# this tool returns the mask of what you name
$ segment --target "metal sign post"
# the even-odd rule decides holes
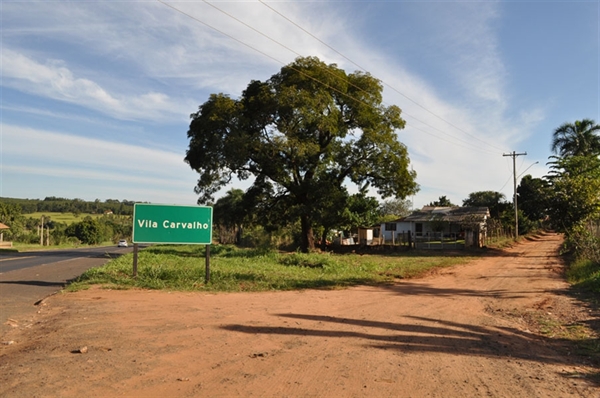
[[[132,240],[134,244],[134,277],[137,276],[137,243],[152,244],[156,243],[167,244],[202,244],[207,245],[206,256],[206,279],[209,280],[209,247],[212,242],[212,207],[150,204],[136,203],[134,207]]]
[[[206,245],[205,254],[205,282],[207,285],[210,281],[210,245]]]
[[[138,258],[138,244],[136,243],[134,243],[133,252],[133,277],[136,278],[137,278]]]

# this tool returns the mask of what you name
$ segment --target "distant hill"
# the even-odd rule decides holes
[[[0,197],[0,203],[4,203],[14,205],[18,205],[21,209],[22,214],[28,214],[40,212],[76,213],[99,214],[111,213],[119,215],[132,215],[133,211],[134,201],[110,199],[103,201],[98,200],[92,201],[85,201],[81,199],[71,199],[55,197],[47,197],[43,199],[25,199]]]

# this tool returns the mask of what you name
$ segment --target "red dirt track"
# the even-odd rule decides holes
[[[573,352],[571,343],[540,335],[529,320],[542,315],[548,319],[586,321],[589,314],[582,304],[564,294],[568,286],[563,280],[561,259],[556,255],[562,236],[549,233],[535,240],[522,243],[496,256],[487,257],[422,278],[383,286],[366,286],[340,290],[221,294],[102,290],[98,288],[48,297],[33,317],[14,320],[15,327],[4,336],[0,354],[0,397],[63,396],[133,396],[218,397],[225,396],[306,397],[599,397],[600,391],[588,375],[599,371]]]

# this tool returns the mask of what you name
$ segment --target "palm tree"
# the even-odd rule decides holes
[[[595,121],[590,119],[584,119],[573,123],[565,123],[556,129],[553,134],[552,147],[552,151],[562,157],[594,155],[600,155],[600,125],[595,124]]]

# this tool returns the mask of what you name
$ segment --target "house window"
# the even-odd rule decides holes
[[[385,226],[385,230],[388,231],[396,231],[397,225],[396,223],[386,223]]]
[[[422,236],[423,232],[423,224],[421,223],[416,223],[415,226],[415,234],[421,236]]]

